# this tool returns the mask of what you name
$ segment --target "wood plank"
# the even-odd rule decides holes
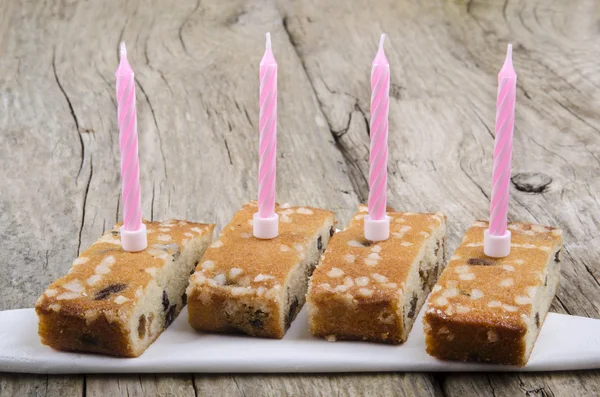
[[[200,376],[195,377],[197,391],[199,396],[223,397],[228,396],[236,397],[247,396],[295,396],[308,395],[317,397],[338,395],[343,396],[363,396],[367,395],[388,396],[396,396],[400,395],[410,397],[439,395],[440,391],[433,377],[410,374],[343,374],[337,375],[305,374],[303,375],[274,375],[254,376],[250,375]]]
[[[6,374],[0,373],[0,397],[7,397],[12,396],[16,397],[43,396],[49,396],[74,397],[82,395],[82,390],[80,377],[76,376],[51,376],[20,374]]]
[[[599,254],[587,247],[598,245],[598,216],[600,121],[597,115],[599,76],[594,72],[599,53],[594,4],[583,0],[568,4],[558,1],[382,1],[375,4],[366,0],[332,5],[316,1],[292,2],[206,1],[57,2],[31,0],[0,3],[0,71],[0,130],[0,157],[6,159],[0,177],[5,182],[0,201],[0,235],[6,243],[0,268],[0,310],[32,306],[47,284],[67,271],[74,256],[120,218],[117,132],[114,91],[118,41],[126,39],[138,83],[138,105],[144,215],[151,219],[181,217],[197,221],[216,221],[221,228],[245,200],[256,196],[257,77],[265,30],[271,30],[280,67],[278,200],[332,208],[343,224],[367,196],[369,67],[381,29],[391,34],[386,49],[393,65],[390,149],[390,205],[415,210],[445,210],[450,216],[450,247],[455,247],[472,218],[487,216],[495,92],[494,82],[507,40],[514,40],[519,82],[519,105],[515,143],[515,173],[510,217],[561,225],[566,233],[565,273],[554,309],[598,318]],[[58,377],[0,374],[0,395],[230,395],[367,394],[375,390],[384,395],[570,395],[598,395],[598,371],[556,374],[404,375],[397,374],[224,376],[112,375]],[[540,195],[530,190],[550,178],[550,183]]]
[[[85,396],[92,397],[115,396],[143,397],[150,396],[173,397],[192,397],[196,396],[191,375],[145,375],[86,375],[86,391]]]
[[[570,371],[566,372],[544,373],[496,374],[456,374],[439,377],[445,395],[450,396],[491,395],[495,397],[504,397],[524,396],[528,397],[561,396],[597,396],[600,392],[598,382],[600,371]]]

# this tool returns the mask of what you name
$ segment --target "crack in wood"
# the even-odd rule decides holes
[[[236,387],[240,393],[241,393],[243,397],[246,397],[246,393],[245,392],[240,386],[236,377],[237,376],[232,376],[232,378],[236,386]]]
[[[567,307],[562,301],[562,300],[558,294],[557,292],[556,297],[556,299],[567,314],[571,315],[571,313],[569,309]]]
[[[88,195],[92,177],[93,175],[93,160],[90,155],[90,171],[86,186],[84,193],[82,208],[82,217],[78,235],[77,257],[80,253],[81,245],[82,233],[85,221],[86,205]]]
[[[294,39],[293,35],[289,29],[288,22],[288,16],[282,17],[282,25],[301,65],[313,92],[314,96],[317,101],[321,115],[326,121],[330,132],[335,142],[335,146],[340,152],[345,160],[348,170],[348,174],[355,193],[361,202],[366,202],[368,195],[368,182],[367,178],[362,172],[358,163],[347,150],[333,129],[330,121],[324,111],[324,106],[320,99],[313,81],[309,73],[306,65],[299,51],[297,44]]]
[[[158,69],[154,69],[158,71],[159,75],[167,87],[172,96],[173,94],[173,92],[171,87],[164,75],[162,71],[163,70]]]
[[[472,14],[471,10],[472,6],[473,0],[467,0],[466,4],[465,5],[465,10],[467,14]]]
[[[521,375],[517,374],[517,378],[519,383],[519,387],[524,393],[526,397],[552,397],[556,394],[551,390],[546,391],[546,386],[542,386],[531,389],[529,389],[525,386],[525,382],[522,379]]]
[[[194,8],[188,15],[184,20],[178,30],[178,37],[184,51],[187,55],[191,56],[191,55],[188,51],[187,47],[183,38],[183,30],[189,22],[192,17],[198,9],[200,5],[200,0],[197,0]]]
[[[49,251],[48,248],[45,252],[45,261],[42,267],[42,269],[45,273],[48,269],[49,259]]]
[[[191,374],[191,382],[194,393],[194,396],[197,397],[199,396],[194,374]]]
[[[120,192],[117,196],[117,203],[115,217],[115,223],[118,223],[119,219],[120,200],[121,195]]]
[[[577,262],[581,262],[581,263],[587,272],[591,277],[597,286],[598,285],[600,288],[600,281],[596,277],[593,272],[587,264],[582,260]],[[574,258],[573,257],[570,252],[566,247],[563,247],[565,252],[572,258]]]
[[[491,378],[489,374],[486,374],[486,377],[490,388],[491,394],[492,392],[492,397],[496,397],[496,392],[491,380]]]
[[[83,139],[81,133],[78,119],[75,112],[71,101],[63,86],[60,81],[56,68],[56,46],[53,50],[52,63],[52,67],[55,80],[60,90],[66,101],[72,117],[74,121],[80,145],[81,158],[78,171],[77,173],[76,180],[78,179],[82,169],[84,161],[85,152]]]
[[[459,166],[460,168],[467,177],[480,191],[485,198],[489,201],[490,199],[489,195],[488,195],[482,187],[482,186],[478,184],[475,180],[465,169],[462,161],[459,161]]]
[[[555,99],[554,101],[562,108],[565,110],[581,122],[588,126],[589,127],[596,132],[600,132],[600,129],[594,126],[575,112],[565,105],[559,101]]]
[[[155,182],[153,181],[152,193],[151,204],[151,222],[155,221],[154,220],[154,209],[155,191]]]
[[[481,116],[474,110],[473,113],[478,120],[479,120],[493,140],[495,140],[495,136],[491,129],[489,128]],[[472,102],[471,103],[473,106]]]
[[[430,377],[431,381],[434,391],[435,391],[439,392],[435,394],[439,394],[443,397],[447,396],[446,390],[444,388],[445,381],[443,375],[444,374],[436,373],[432,373]]]
[[[233,165],[232,157],[231,152],[229,148],[228,142],[224,134],[222,136],[225,148],[226,148],[227,153],[230,165]]]
[[[354,111],[360,112],[364,120],[366,128],[367,136],[371,137],[370,136],[370,124],[366,114],[360,106],[358,97],[352,94],[347,92],[339,91],[330,88],[326,81],[322,73],[319,77],[325,88],[328,92],[334,95],[344,95],[354,99]],[[353,111],[348,112],[349,116],[347,126],[343,129],[339,131],[336,131],[331,128],[331,123],[327,123],[330,125],[330,131],[337,134],[339,138],[348,131],[350,124]],[[321,102],[318,98],[317,90],[312,81],[305,68],[307,75],[319,102],[323,115],[325,112],[323,106]]]
[[[502,8],[502,14],[506,24],[510,31],[510,24],[507,15],[508,0],[504,0],[504,2]]]
[[[244,112],[249,123],[252,127],[254,127],[253,123],[245,106],[244,107],[243,106]],[[237,102],[236,103],[237,105]]]

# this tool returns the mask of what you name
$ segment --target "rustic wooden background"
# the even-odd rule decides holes
[[[552,311],[600,318],[600,200],[600,93],[600,46],[599,1],[589,0],[363,0],[339,2],[318,0],[236,1],[204,0],[150,1],[0,0],[0,240],[0,310],[30,307],[49,282],[67,271],[74,256],[120,218],[119,163],[114,86],[118,41],[126,40],[137,83],[144,215],[154,220],[175,217],[218,223],[221,228],[244,201],[256,197],[258,64],[264,48],[264,32],[271,31],[279,69],[278,200],[331,208],[343,225],[367,194],[370,66],[381,31],[390,35],[385,47],[392,67],[389,181],[390,204],[401,210],[444,210],[449,216],[449,250],[454,249],[471,221],[487,216],[494,130],[496,79],[508,42],[513,42],[515,66],[519,75],[510,218],[562,226],[566,239],[563,277]],[[353,374],[331,375],[145,375],[41,376],[0,374],[0,396],[288,396],[363,395],[452,396],[583,396],[600,395],[600,370],[546,374]]]

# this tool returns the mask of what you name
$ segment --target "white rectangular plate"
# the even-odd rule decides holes
[[[417,321],[406,344],[396,346],[359,342],[330,342],[312,337],[308,331],[306,309],[302,310],[283,340],[262,339],[245,336],[196,333],[187,323],[187,313],[185,309],[174,322],[143,355],[137,358],[116,358],[101,355],[59,352],[41,344],[37,332],[37,317],[33,308],[0,312],[0,372],[49,373],[167,373],[190,372],[219,373],[336,372],[391,371],[546,371],[600,368],[600,320],[549,313],[527,366],[523,368],[479,364],[440,361],[426,355],[421,315]]]

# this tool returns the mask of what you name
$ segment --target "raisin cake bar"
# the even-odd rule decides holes
[[[526,364],[557,289],[560,271],[560,255],[562,243],[562,230],[544,226],[521,223],[511,223],[508,227],[512,232],[511,251],[508,257],[498,259],[487,257],[483,251],[484,231],[489,227],[487,222],[477,221],[468,231],[463,241],[454,254],[429,299],[424,321],[427,351],[430,355],[442,359],[485,362],[521,366]]]
[[[282,338],[304,303],[309,279],[334,230],[334,215],[330,211],[307,207],[292,207],[286,204],[276,206],[275,210],[279,215],[279,235],[273,239],[263,240],[253,237],[252,215],[257,211],[256,202],[250,202],[237,212],[216,241],[209,247],[191,279],[188,289],[188,304],[189,322],[197,331],[216,332],[240,332],[259,337]]]
[[[143,353],[146,349],[176,317],[186,302],[185,292],[190,274],[212,240],[214,225],[209,225],[173,220],[162,222],[145,222],[148,235],[148,249],[133,253],[122,250],[118,225],[82,253],[74,262],[68,274],[52,283],[37,301],[36,310],[39,317],[39,333],[42,343],[59,350],[94,352],[127,357],[136,357]]]
[[[320,263],[312,276],[307,300],[309,309],[309,326],[313,335],[323,337],[331,341],[338,339],[353,340],[365,340],[399,345],[406,340],[417,315],[427,296],[445,266],[446,218],[442,213],[426,214],[403,212],[388,212],[391,227],[389,240],[374,243],[364,238],[364,218],[367,214],[367,206],[360,206],[358,211],[346,229],[334,235]]]

